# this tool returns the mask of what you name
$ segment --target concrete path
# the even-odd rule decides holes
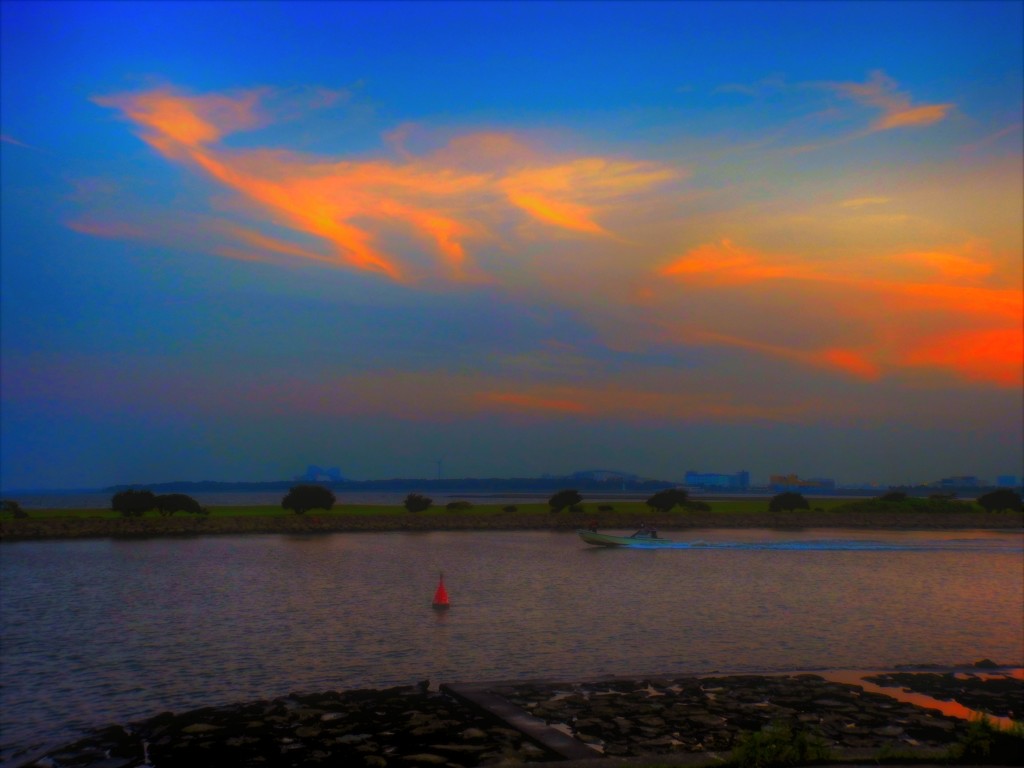
[[[598,751],[589,747],[561,730],[552,727],[510,703],[503,697],[491,691],[494,685],[466,683],[441,684],[440,690],[479,708],[523,733],[546,748],[568,760],[600,760],[602,764],[608,765],[607,759]]]

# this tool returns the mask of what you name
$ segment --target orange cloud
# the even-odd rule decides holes
[[[565,198],[569,196],[597,201],[640,190],[673,178],[676,174],[672,171],[645,164],[613,162],[598,158],[585,158],[562,165],[522,170],[507,176],[500,181],[500,186],[512,203],[540,220],[566,229],[595,234],[605,234],[605,230],[594,220],[595,211],[591,206]]]
[[[879,366],[869,359],[865,355],[853,350],[836,348],[824,350],[820,355],[820,360],[827,364],[844,371],[853,376],[868,381],[878,380],[881,376],[881,370]]]
[[[869,205],[878,205],[890,202],[890,198],[886,197],[864,197],[845,200],[840,203],[840,206],[846,208],[858,208]]]
[[[387,235],[406,229],[429,241],[451,280],[484,279],[473,266],[468,245],[473,238],[490,236],[489,220],[502,199],[533,218],[564,230],[603,236],[611,234],[596,220],[600,210],[621,198],[676,176],[675,172],[649,164],[586,158],[553,164],[541,160],[527,146],[506,135],[490,133],[459,139],[435,154],[416,158],[403,149],[403,162],[372,161],[331,163],[286,152],[220,149],[218,141],[232,132],[259,127],[273,119],[261,105],[269,89],[225,95],[188,96],[167,88],[147,92],[100,97],[95,102],[119,110],[142,129],[143,138],[170,160],[186,161],[265,210],[296,231],[322,239],[333,247],[333,262],[383,274],[396,281],[416,279],[418,269],[380,244]],[[282,249],[279,244],[273,251],[308,258],[325,259],[304,249]],[[400,146],[412,131],[411,126],[391,135],[391,141]],[[486,158],[483,173],[466,167]]]
[[[254,127],[264,122],[255,110],[264,91],[243,92],[234,97],[217,95],[187,96],[167,87],[148,92],[99,97],[93,99],[98,105],[120,109],[127,118],[152,132],[152,138],[167,138],[187,146],[195,146],[214,142],[226,134]]]
[[[499,390],[478,391],[476,401],[482,408],[525,413],[577,415],[587,417],[607,417],[626,420],[659,421],[666,419],[690,420],[741,421],[751,419],[782,421],[798,420],[818,409],[817,403],[805,402],[797,404],[736,402],[727,394],[686,392],[678,388],[668,391],[634,385],[615,379],[597,386],[563,386],[549,389],[541,387],[510,392]]]
[[[298,257],[318,261],[331,262],[330,257],[297,246],[287,241],[271,237],[260,232],[242,227],[232,223],[222,222],[214,225],[215,229],[260,251]]]
[[[898,254],[893,259],[924,266],[945,279],[953,281],[968,280],[975,281],[989,276],[993,271],[992,264],[964,254],[941,251],[923,251]]]
[[[884,130],[901,127],[929,125],[942,120],[952,108],[954,104],[934,104],[900,110],[889,113],[878,119],[873,125],[873,130]]]
[[[777,343],[767,344],[717,333],[688,331],[683,335],[693,341],[739,347],[811,365],[827,365],[868,381],[881,377],[884,363],[894,370],[904,366],[931,366],[951,369],[966,379],[1005,385],[1019,382],[1024,360],[1021,351],[1021,338],[1024,333],[1024,291],[962,284],[964,280],[982,279],[991,273],[991,265],[964,253],[935,251],[898,254],[873,266],[876,274],[856,274],[856,269],[865,270],[865,265],[807,263],[739,248],[726,239],[719,243],[701,245],[656,271],[660,276],[674,278],[695,290],[751,287],[768,280],[807,282],[837,288],[826,295],[833,314],[848,314],[866,340],[860,352],[841,347],[818,350],[806,350]],[[923,346],[917,338],[921,317],[934,327],[1000,322],[1007,326],[981,331],[945,332]],[[922,263],[936,273],[931,281],[901,279],[877,274],[888,264]],[[863,306],[875,307],[871,315],[860,310]],[[970,243],[963,250],[971,253]]]
[[[935,104],[914,106],[909,95],[898,90],[896,81],[880,70],[874,70],[865,83],[830,83],[829,87],[844,96],[863,104],[882,110],[883,114],[871,126],[871,131],[880,131],[901,127],[929,125],[942,120],[954,106],[953,104]]]
[[[928,366],[952,369],[965,379],[981,382],[994,382],[1006,386],[1019,386],[1024,378],[1024,331],[1019,327],[954,332],[935,336],[916,345],[909,350],[903,362],[908,366]]]

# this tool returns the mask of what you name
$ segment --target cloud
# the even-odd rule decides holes
[[[116,109],[139,127],[143,138],[168,159],[189,164],[302,235],[310,235],[331,246],[331,256],[310,255],[310,251],[277,248],[275,252],[378,272],[396,281],[416,280],[430,274],[452,280],[487,280],[471,259],[470,241],[495,237],[493,221],[513,209],[544,225],[579,234],[612,237],[599,218],[620,200],[678,176],[674,170],[653,164],[594,157],[551,160],[506,134],[489,133],[459,138],[432,154],[412,155],[404,147],[414,128],[408,126],[389,136],[389,142],[401,148],[401,160],[335,160],[306,156],[284,150],[228,149],[220,142],[234,132],[259,128],[275,120],[270,89],[192,96],[168,87],[145,92],[96,97],[96,103]],[[430,265],[414,264],[383,243],[407,232],[427,243],[444,268],[440,273]]]
[[[0,142],[5,143],[24,148],[30,149],[34,149],[34,147],[19,140],[8,134],[0,134]]]
[[[257,112],[257,105],[263,94],[262,90],[243,91],[233,95],[217,95],[189,96],[168,87],[146,92],[95,97],[93,101],[102,106],[119,109],[128,119],[144,129],[142,136],[159,148],[167,148],[172,141],[190,148],[213,143],[226,134],[253,128],[265,123],[266,119]]]
[[[930,366],[947,370],[967,380],[982,381],[1003,386],[1019,385],[1024,374],[1021,340],[1024,335],[1024,293],[1018,290],[963,283],[983,279],[992,273],[992,265],[981,260],[975,244],[969,243],[956,250],[896,253],[872,263],[815,262],[795,257],[764,253],[723,241],[700,246],[657,269],[660,276],[685,283],[689,292],[720,294],[722,300],[743,301],[737,297],[762,289],[767,281],[800,285],[805,296],[828,302],[831,314],[849,318],[860,341],[856,350],[846,347],[808,348],[795,333],[790,340],[759,341],[764,331],[752,323],[743,337],[699,330],[699,326],[675,326],[672,333],[682,341],[735,346],[804,364],[831,366],[868,381],[907,367]],[[907,278],[896,273],[905,264],[926,267],[929,278]],[[868,315],[860,307],[873,307]]]
[[[949,379],[1005,388],[1019,381],[1020,291],[1007,287],[1007,258],[994,256],[963,222],[934,224],[921,214],[931,203],[894,176],[877,175],[838,185],[804,157],[798,185],[787,181],[777,152],[768,165],[758,165],[756,142],[744,150],[742,168],[750,182],[715,186],[735,168],[719,159],[728,152],[689,151],[700,167],[703,189],[680,166],[607,152],[551,149],[529,133],[487,129],[452,135],[426,125],[405,122],[383,136],[380,154],[329,156],[300,153],[284,142],[276,124],[320,103],[303,94],[284,99],[271,88],[196,96],[165,88],[99,99],[122,114],[162,157],[202,179],[210,192],[176,228],[181,242],[225,258],[285,265],[315,264],[364,271],[393,282],[413,306],[417,287],[487,292],[526,320],[507,344],[503,332],[471,351],[477,376],[460,376],[438,369],[410,373],[396,357],[366,375],[326,377],[333,384],[295,383],[249,393],[255,400],[339,414],[389,414],[416,420],[497,413],[503,417],[645,420],[802,420],[845,408],[792,386],[801,376],[826,387],[876,387],[883,383]],[[879,129],[922,124],[940,105],[916,105],[878,72],[866,83],[836,84],[834,90],[880,112]],[[119,216],[82,215],[68,226],[99,236],[168,239],[173,226]],[[786,370],[791,378],[775,392],[761,393],[763,369]],[[733,365],[727,377],[712,369],[691,380],[673,374],[723,364]],[[622,371],[655,359],[657,372],[629,378]],[[822,202],[793,209],[786,194]],[[913,215],[879,209],[895,200]],[[470,326],[483,321],[476,315],[461,319]]]
[[[1011,136],[1015,137],[1016,141],[1014,146],[1019,149],[1020,145],[1020,135],[1024,127],[1024,123],[1016,122],[984,137],[979,140],[963,146],[962,145],[961,150],[968,153],[973,153],[981,151],[995,145],[1001,140]]]
[[[150,235],[150,231],[135,224],[117,221],[99,221],[82,218],[66,222],[65,226],[76,232],[96,237],[115,239],[147,239]]]
[[[931,125],[944,119],[954,105],[950,103],[921,105],[914,106],[909,95],[899,90],[896,81],[879,69],[871,72],[867,81],[863,83],[840,82],[827,84],[827,87],[845,97],[882,111],[882,115],[871,124],[870,131],[882,131],[902,127]]]
[[[840,206],[846,208],[859,208],[871,205],[880,205],[890,203],[891,199],[887,197],[880,197],[865,197],[848,199],[840,202]]]

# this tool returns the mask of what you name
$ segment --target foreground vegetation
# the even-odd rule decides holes
[[[946,499],[861,500],[811,499],[806,508],[755,497],[705,501],[672,499],[590,501],[569,493],[556,499],[529,499],[515,503],[477,503],[463,498],[443,505],[419,494],[410,494],[402,505],[355,504],[325,496],[319,502],[329,510],[289,494],[283,506],[202,506],[179,499],[164,499],[165,504],[144,510],[134,503],[141,497],[120,497],[133,502],[120,509],[24,509],[15,502],[5,502],[0,519],[0,540],[261,533],[286,533],[475,530],[573,530],[582,527],[632,531],[644,525],[667,531],[725,528],[770,529],[824,528],[849,529],[969,529],[1018,530],[1024,528],[1024,514],[1019,509],[993,512],[973,503]]]
[[[590,515],[610,525],[617,521],[630,522],[636,518],[676,519],[682,523],[694,513],[683,506],[669,511],[652,509],[644,501],[619,501],[585,502],[553,512],[546,501],[531,501],[513,504],[495,504],[460,501],[411,511],[401,504],[389,505],[350,504],[342,498],[329,509],[309,508],[302,512],[315,517],[402,517],[412,514],[420,517],[433,518],[457,516],[470,519],[512,514],[561,516],[565,518],[581,519]],[[897,503],[876,500],[814,499],[804,512],[809,518],[815,513],[828,513],[836,517],[851,513],[872,513],[891,514],[924,512],[933,514],[972,513],[982,515],[987,511],[974,503],[911,499]],[[725,518],[738,515],[766,514],[772,511],[764,498],[701,501],[701,510]],[[211,506],[205,508],[210,518],[252,517],[292,517],[295,513],[292,508],[267,505]],[[53,509],[22,509],[23,519],[93,518],[100,519],[123,518],[124,514],[113,509]],[[163,518],[168,514],[155,508],[147,511],[133,513],[132,518]],[[2,515],[6,520],[19,517],[8,511]],[[1013,513],[1007,511],[1007,518],[1012,519]]]

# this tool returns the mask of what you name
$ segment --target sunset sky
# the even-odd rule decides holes
[[[2,488],[68,488],[190,479],[265,480],[291,478],[310,464],[336,466],[350,478],[434,477],[440,459],[447,477],[534,476],[602,467],[679,481],[687,470],[833,477],[843,482],[926,482],[953,474],[1022,475],[1022,185],[1022,2],[602,3],[3,2],[0,71],[2,179]]]

